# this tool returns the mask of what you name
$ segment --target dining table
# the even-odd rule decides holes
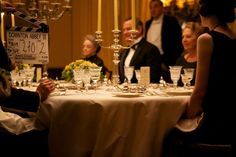
[[[65,87],[66,90],[57,90],[50,95],[47,100],[42,103],[36,115],[35,125],[49,129],[49,133],[48,137],[50,157],[160,157],[162,149],[163,140],[168,133],[176,124],[185,110],[185,102],[190,96],[190,92],[173,92],[173,90],[168,93],[166,89],[162,89],[157,86],[148,87],[142,92],[130,92],[118,90],[112,86],[101,86],[96,89],[80,90]]]

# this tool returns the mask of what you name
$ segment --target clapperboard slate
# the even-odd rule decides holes
[[[16,63],[37,64],[47,64],[49,61],[49,44],[48,31],[48,27],[45,23],[41,23],[37,20],[28,16],[27,16],[20,12],[15,12],[14,15],[34,25],[34,27],[17,26],[13,27],[8,27],[6,37],[7,35],[7,40],[6,44],[7,50],[9,57],[15,61]]]

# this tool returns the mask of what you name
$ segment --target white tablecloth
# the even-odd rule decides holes
[[[115,97],[105,90],[99,90],[95,93],[83,94],[79,93],[75,94],[68,94],[65,96],[50,96],[41,106],[37,115],[39,120],[44,126],[49,128],[49,146],[51,157],[160,157],[163,139],[168,132],[177,122],[184,110],[183,100],[184,101],[190,96],[171,96],[167,97],[155,95],[156,96],[143,96],[130,98],[122,97]]]

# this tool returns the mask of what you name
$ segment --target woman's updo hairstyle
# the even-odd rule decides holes
[[[215,16],[220,20],[218,21],[222,24],[230,23],[234,22],[235,18],[235,10],[234,12],[235,4],[235,0],[199,0],[199,11],[200,15],[205,17],[210,16]]]

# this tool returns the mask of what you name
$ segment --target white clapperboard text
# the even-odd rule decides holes
[[[36,26],[37,27],[24,27],[20,26],[10,27],[7,28],[7,41],[6,43],[8,55],[17,63],[38,64],[47,64],[49,61],[49,50],[48,27],[45,23],[41,23],[37,20],[28,16],[27,16],[20,12],[15,12],[14,14],[24,20]]]

